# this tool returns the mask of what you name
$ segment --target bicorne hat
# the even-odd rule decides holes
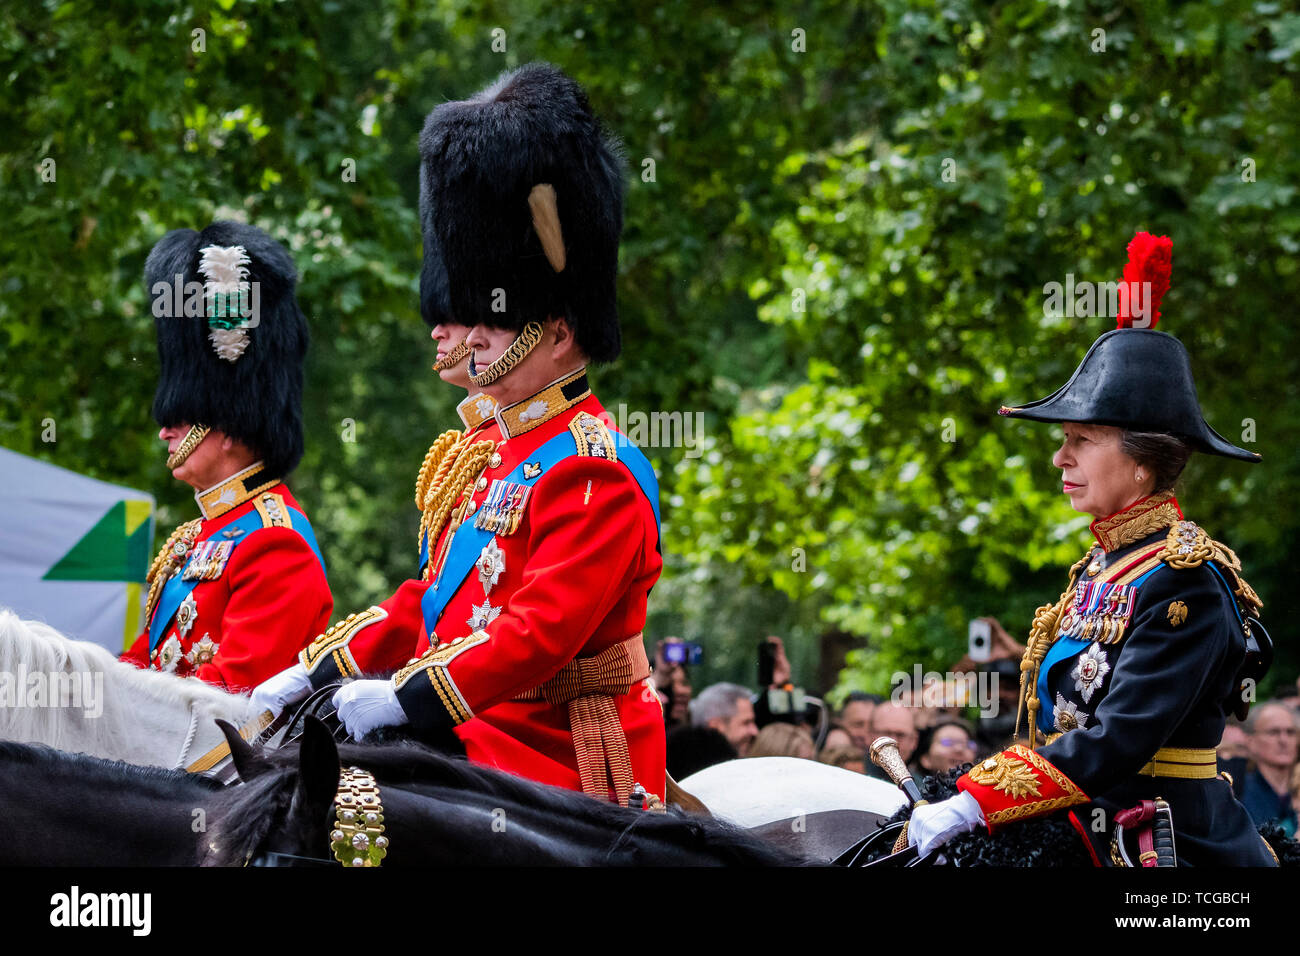
[[[1200,451],[1251,462],[1260,461],[1260,455],[1229,443],[1209,426],[1202,414],[1186,348],[1174,336],[1155,330],[1160,299],[1169,287],[1172,241],[1140,231],[1128,246],[1129,260],[1122,279],[1135,294],[1121,296],[1118,328],[1106,332],[1095,341],[1068,382],[1046,398],[1021,406],[1000,408],[1000,415],[1046,422],[1070,422],[1106,425],[1176,436]],[[1129,303],[1142,301],[1145,297],[1150,328],[1134,328],[1134,315]],[[1140,297],[1132,283],[1149,282],[1149,295]]]
[[[457,323],[522,331],[525,325],[561,315],[572,324],[578,344],[592,361],[610,361],[620,353],[620,336],[616,305],[617,258],[625,190],[621,149],[594,116],[583,88],[552,65],[536,62],[505,74],[468,100],[444,103],[430,113],[421,134],[420,212],[425,244],[420,296],[425,320],[447,310]]]
[[[218,430],[247,445],[262,459],[269,474],[283,478],[298,464],[303,452],[302,392],[303,363],[308,343],[308,328],[295,296],[296,272],[292,258],[283,246],[257,227],[230,221],[216,221],[200,232],[184,228],[168,232],[152,249],[145,264],[145,282],[155,318],[161,375],[153,403],[153,416],[164,427],[188,423]]]

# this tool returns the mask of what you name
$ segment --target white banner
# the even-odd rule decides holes
[[[0,606],[8,606],[22,618],[42,620],[73,639],[93,641],[118,654],[143,630],[144,579],[151,557],[154,499],[147,493],[102,482],[0,447]]]

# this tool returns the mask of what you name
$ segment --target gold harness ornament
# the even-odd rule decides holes
[[[388,839],[384,836],[383,813],[379,789],[372,774],[354,766],[341,771],[339,787],[335,797],[336,826],[330,835],[332,852],[336,860],[346,867],[378,867],[387,853]]]

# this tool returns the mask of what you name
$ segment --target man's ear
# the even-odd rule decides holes
[[[586,365],[587,359],[578,344],[573,326],[566,317],[551,317],[548,321],[553,338],[552,351],[554,359],[558,362],[575,361]]]

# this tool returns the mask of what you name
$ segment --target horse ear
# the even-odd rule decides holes
[[[246,782],[271,769],[271,764],[259,751],[254,749],[240,734],[238,729],[227,720],[218,718],[216,722],[226,738],[234,766],[240,779]]]
[[[340,766],[337,747],[331,734],[321,721],[311,716],[305,718],[299,753],[300,764],[295,801],[300,807],[329,806],[332,802],[339,788]]]

